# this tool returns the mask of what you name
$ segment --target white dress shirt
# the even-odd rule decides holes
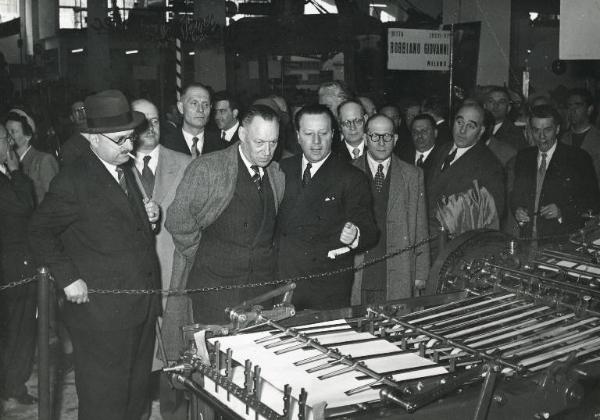
[[[223,131],[225,132],[225,135],[224,140],[228,142],[230,142],[232,139],[239,126],[239,122],[236,122],[231,128],[227,129],[227,130],[222,130],[221,134],[221,138],[223,138],[222,135]]]
[[[316,173],[322,165],[327,159],[330,155],[332,153],[330,153],[320,161],[315,163],[311,163],[310,173],[311,175],[311,180],[315,175]],[[301,171],[300,176],[302,177],[308,163],[309,163],[305,156],[303,154],[302,158]]]
[[[368,152],[367,154],[367,162],[369,166],[372,175],[373,175],[374,178],[376,174],[377,173],[379,164],[383,164],[383,169],[382,169],[384,177],[384,178],[388,176],[387,175],[391,162],[391,157],[389,157],[385,160],[381,162],[379,162],[372,158],[370,154]]]
[[[186,143],[188,147],[192,154],[193,156],[192,148],[193,142],[193,138],[196,137],[198,138],[197,148],[198,152],[198,155],[201,155],[202,153],[204,141],[204,131],[201,132],[197,135],[193,135],[187,132],[182,128],[182,132]]]
[[[357,158],[363,155],[364,154],[365,142],[363,141],[357,146],[352,146],[348,143],[345,140],[344,143],[348,151],[354,160],[355,157],[353,152],[354,149],[359,149],[360,153],[356,157]]]
[[[427,159],[429,155],[432,151],[435,146],[432,146],[431,148],[423,152],[416,151],[415,160],[414,164],[416,165],[420,157],[423,156],[423,162]]]
[[[155,176],[157,167],[159,155],[159,148],[157,145],[152,151],[148,153],[138,152],[136,154],[135,165],[140,174],[142,173],[144,166],[144,156],[150,156],[151,158],[148,163],[148,167],[152,172]]]
[[[238,149],[241,158],[245,165],[247,170],[251,177],[255,175],[255,171],[250,167],[253,165],[246,157],[242,151],[241,146],[239,146]],[[264,168],[258,166],[261,179],[263,178],[264,174]]]

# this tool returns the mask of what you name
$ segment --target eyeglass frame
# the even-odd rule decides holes
[[[122,146],[124,144],[129,140],[131,140],[133,144],[137,137],[137,135],[134,131],[131,134],[119,137],[120,138],[116,141],[102,133],[97,133],[104,137],[110,140],[110,141],[118,146]]]
[[[350,120],[340,121],[340,126],[347,128],[351,128],[352,125],[356,126],[354,127],[359,127],[364,126],[365,122],[364,118],[362,117],[357,117],[357,118]]]
[[[375,143],[379,143],[382,139],[385,143],[389,143],[393,141],[395,137],[395,134],[391,133],[377,134],[379,133],[366,133],[367,138],[372,142]],[[389,140],[385,140],[385,136],[389,136]],[[373,137],[377,137],[377,140],[374,140]]]

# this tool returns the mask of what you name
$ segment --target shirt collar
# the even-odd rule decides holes
[[[450,152],[451,154],[455,149],[456,151],[456,155],[453,161],[451,162],[455,162],[456,161],[462,156],[466,153],[478,143],[476,143],[468,147],[461,148],[457,148],[456,144],[455,146],[454,144]]]
[[[198,149],[198,153],[201,154],[202,152],[204,140],[204,130],[196,135],[193,135],[187,132],[182,128],[182,131],[184,138],[189,150],[191,150],[193,143],[193,138],[196,137],[198,138],[197,149]]]
[[[554,153],[555,153],[558,142],[558,140],[556,140],[554,144],[546,153],[546,168],[549,165]],[[542,152],[538,151],[540,150],[538,148],[537,162],[539,167],[542,157]]]
[[[242,145],[238,146],[238,151],[240,156],[246,167],[246,168],[251,176],[255,176],[255,172],[252,168],[253,164],[248,160],[242,151],[241,146]],[[264,175],[264,168],[263,168],[259,166],[259,172],[261,179]]]
[[[225,140],[229,142],[230,141],[231,141],[233,137],[239,126],[239,122],[235,121],[237,122],[230,128],[226,130],[222,130],[225,132]]]
[[[429,155],[432,151],[435,146],[434,144],[431,148],[423,152],[418,152],[420,151],[416,150],[415,159],[415,165],[421,155],[423,156],[423,161],[425,161],[428,157]]]
[[[149,167],[154,174],[156,173],[159,155],[159,149],[158,145],[150,152],[146,152],[146,153],[138,151],[136,154],[135,165],[139,172],[141,173],[143,169],[144,165],[144,156],[150,156],[151,158],[148,163]]]
[[[104,166],[113,178],[118,184],[119,180],[118,179],[117,166],[108,162],[107,162],[102,159],[96,154],[94,153],[95,155]]]
[[[28,146],[24,153],[20,156],[19,157],[19,161],[23,161],[24,158],[30,150],[31,149],[31,145],[29,146]]]
[[[320,161],[315,163],[311,163],[311,170],[310,168],[311,177],[313,177],[323,164],[328,158],[331,154],[331,151],[327,156]],[[309,162],[303,154],[302,156],[301,175],[300,173],[301,177],[306,167]]]
[[[345,140],[344,143],[348,151],[352,157],[354,157],[353,150],[357,148],[361,151],[360,152],[359,157],[363,155],[364,154],[364,150],[365,144],[364,140],[357,146],[353,146],[348,143]]]
[[[374,177],[377,172],[379,164],[383,164],[383,171],[384,177],[387,176],[388,171],[391,163],[391,156],[389,157],[385,160],[381,162],[377,161],[367,152],[366,154],[367,158],[367,162],[371,171],[371,173]]]

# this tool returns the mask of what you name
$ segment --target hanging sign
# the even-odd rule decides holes
[[[448,71],[450,67],[450,48],[451,32],[440,30],[429,30],[394,28],[388,28],[388,59],[387,68],[391,70],[415,70]]]

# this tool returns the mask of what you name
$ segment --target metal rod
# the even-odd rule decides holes
[[[547,306],[542,306],[526,311],[520,314],[505,318],[505,319],[493,321],[486,324],[481,325],[466,329],[459,332],[454,333],[446,335],[447,338],[454,338],[461,337],[470,333],[480,331],[484,329],[488,329],[495,326],[504,324],[536,314],[551,309]]]
[[[399,319],[381,313],[369,308],[368,311],[374,315],[374,316],[384,318],[400,324],[408,329],[414,329],[419,332],[455,347],[465,351],[470,354],[472,354],[479,358],[491,361],[510,368],[520,372],[523,370],[523,366],[515,365],[505,360],[495,357],[489,355],[465,345],[450,338],[442,336]]]
[[[357,365],[356,370],[367,375],[376,380],[381,380],[386,385],[388,385],[394,388],[398,388],[398,385],[392,380],[383,376],[363,365]],[[297,336],[302,340],[306,340],[305,344],[323,353],[327,353],[328,348],[318,343],[318,341],[313,339],[307,338],[296,332]],[[286,328],[271,320],[259,314],[259,318],[270,326],[281,331],[285,331]],[[352,364],[355,362],[351,357],[335,353],[331,353],[332,357],[339,357],[341,360],[345,360],[345,364]]]
[[[50,420],[51,416],[50,381],[50,368],[49,331],[49,297],[50,285],[49,272],[46,267],[40,267],[37,271],[37,283],[38,329],[37,337],[38,341],[38,413],[40,420]]]
[[[474,343],[469,343],[470,346],[475,347],[485,346],[498,341],[520,335],[526,332],[532,331],[558,323],[562,322],[575,316],[571,313],[561,317],[554,318],[540,323],[536,323],[532,325],[527,326],[521,329],[514,328],[507,333],[495,336],[491,338],[483,340],[477,341]]]
[[[580,327],[598,319],[596,318],[588,318],[572,324],[554,329],[555,330],[544,330],[534,335],[518,340],[512,341],[496,348],[500,351],[508,350],[508,349],[520,346],[520,345],[529,343],[539,339],[544,339],[548,337],[549,333],[554,333],[554,334]],[[569,314],[564,317],[572,318],[575,314]],[[562,321],[561,317],[556,319],[559,321]]]
[[[433,329],[441,333],[448,333],[455,330],[484,323],[490,320],[503,317],[507,315],[527,309],[534,306],[534,302],[520,306],[516,306],[505,310],[496,311],[491,314],[476,317],[476,319],[473,319],[459,323],[455,323],[452,325],[445,328],[437,329],[434,325]],[[507,306],[512,306],[512,304],[510,303],[496,309],[501,309]]]

